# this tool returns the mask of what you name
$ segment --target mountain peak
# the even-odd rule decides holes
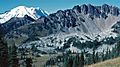
[[[17,6],[19,7],[15,7],[20,9],[21,8],[26,8],[26,6]],[[15,8],[14,8],[14,9],[15,9]]]
[[[4,23],[14,17],[19,17],[20,18],[25,16],[26,15],[27,15],[36,20],[37,19],[41,16],[46,16],[49,14],[47,12],[43,10],[38,7],[34,7],[36,8],[32,7],[20,6],[19,6],[15,8],[14,8],[11,10],[3,14],[0,14],[0,23]]]

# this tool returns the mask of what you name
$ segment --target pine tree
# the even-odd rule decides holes
[[[80,61],[80,67],[84,67],[84,54],[85,53],[81,52]]]
[[[111,53],[111,57],[114,58],[117,56],[116,45],[114,48],[113,46]]]
[[[5,43],[1,37],[0,38],[0,67],[8,67],[8,47],[6,43]]]
[[[17,57],[17,48],[15,44],[16,43],[12,44],[13,45],[9,46],[9,67],[19,67],[19,59]]]
[[[13,44],[12,51],[13,49],[12,54],[13,59],[12,57],[13,64],[12,62],[13,66],[14,67],[18,67],[18,63],[17,52],[17,48],[15,44]]]
[[[120,41],[119,41],[116,46],[117,54],[117,56],[120,56]]]
[[[80,67],[80,58],[79,54],[76,54],[75,59],[74,57],[74,62],[73,67]]]
[[[109,51],[108,46],[105,54],[105,60],[109,59]]]
[[[112,57],[112,55],[110,49],[108,50],[109,54],[109,59],[113,58]]]
[[[73,58],[72,54],[64,54],[63,57],[64,55],[63,59],[64,61],[63,62],[64,66],[62,67],[74,67],[74,56]]]
[[[93,47],[93,51],[92,60],[93,63],[96,63],[95,58],[95,49]]]
[[[32,67],[32,58],[26,58],[26,62],[25,60],[26,63],[26,67]]]
[[[65,67],[73,67],[73,57],[68,55],[66,58],[66,60]]]
[[[8,47],[7,42],[3,39],[4,35],[4,31],[5,32],[3,27],[0,25],[0,67],[8,67]]]
[[[99,58],[98,52],[96,52],[95,59],[96,62],[99,62],[100,61]]]
[[[68,55],[64,53],[63,54],[63,64],[64,66],[62,67],[66,67],[67,65],[66,66],[68,59]]]
[[[103,49],[101,60],[102,59],[103,62],[105,60],[104,51]]]
[[[69,57],[67,67],[73,67],[73,61],[72,57]]]

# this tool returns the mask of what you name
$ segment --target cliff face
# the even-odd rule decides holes
[[[78,6],[80,5],[75,6],[71,9],[63,10],[65,11],[61,10],[60,10],[55,13],[48,15],[50,16],[44,17],[40,17],[37,21],[36,19],[35,24],[37,23],[40,24],[39,29],[44,31],[43,29],[47,30],[49,32],[46,34],[50,35],[48,34],[54,34],[58,32],[71,33],[75,32],[84,33],[90,35],[92,35],[107,31],[108,30],[110,30],[111,26],[117,22],[118,20],[119,22],[119,9],[116,7],[110,6],[106,4],[105,4],[101,6],[94,6],[89,4],[87,5],[83,4],[85,5]],[[30,27],[31,25],[29,26],[27,27]],[[34,25],[33,23],[32,26],[33,24]]]

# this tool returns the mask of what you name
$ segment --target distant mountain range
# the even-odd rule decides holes
[[[38,50],[48,52],[65,51],[70,50],[76,52],[78,52],[82,50],[83,49],[90,51],[93,46],[96,46],[96,50],[100,51],[101,50],[106,49],[107,47],[111,48],[115,44],[118,39],[119,41],[120,23],[120,10],[118,7],[112,6],[105,4],[101,6],[94,6],[90,4],[86,5],[87,4],[84,4],[80,6],[79,5],[75,6],[71,9],[62,10],[58,10],[56,13],[50,14],[48,16],[48,13],[38,8],[28,8],[24,6],[20,6],[16,8],[15,8],[8,12],[4,14],[0,15],[0,19],[1,27],[3,27],[5,31],[5,35],[6,34],[4,38],[6,39],[8,43],[11,43],[13,39],[15,42],[20,48],[22,47],[31,48],[34,44]]]

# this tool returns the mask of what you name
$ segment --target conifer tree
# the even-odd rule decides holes
[[[26,63],[26,67],[32,67],[32,58],[26,58],[26,62],[25,60]]]
[[[117,54],[117,56],[120,56],[120,42],[119,40],[116,46]]]
[[[103,50],[101,59],[102,59],[103,62],[105,60],[104,55],[104,50]]]
[[[109,59],[109,53],[108,49],[109,51],[108,46],[105,54],[105,60]]]
[[[9,67],[19,67],[19,59],[17,57],[17,48],[14,42],[10,47],[9,45]]]
[[[18,67],[18,63],[17,52],[17,48],[15,44],[13,44],[12,51],[13,49],[12,54],[13,59],[12,57],[13,64],[12,62],[13,66],[14,67]]]
[[[84,67],[84,54],[85,53],[81,52],[80,61],[80,67]]]
[[[7,45],[1,37],[0,39],[0,67],[8,67],[8,46]]]
[[[95,49],[93,47],[93,52],[92,59],[93,63],[96,63],[95,58]]]
[[[80,67],[80,58],[79,54],[76,54],[75,58],[74,59],[74,66],[72,67]]]
[[[110,49],[108,50],[109,54],[109,59],[113,58],[112,57],[112,55]]]
[[[99,58],[98,52],[96,52],[95,59],[96,62],[99,62],[100,61]]]
[[[4,29],[0,24],[0,67],[8,67],[8,47],[7,42],[3,39],[4,35]]]

